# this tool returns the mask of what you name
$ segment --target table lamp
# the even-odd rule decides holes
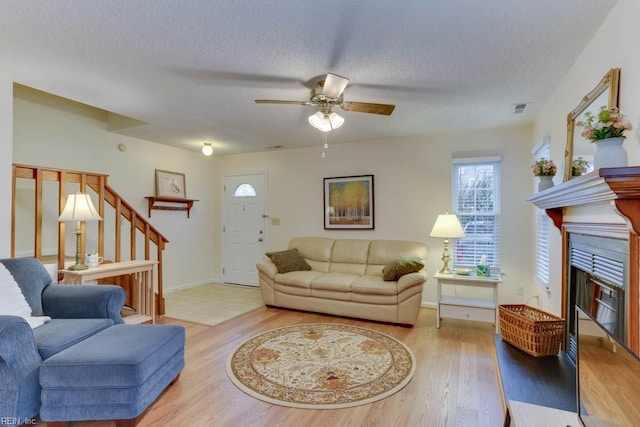
[[[102,219],[96,210],[89,195],[80,192],[68,195],[64,208],[58,219],[59,222],[77,221],[77,226],[75,231],[76,237],[76,264],[69,267],[68,269],[73,271],[80,270],[84,270],[89,267],[82,262],[81,245],[81,241],[82,229],[81,222],[86,221],[98,221]]]
[[[443,268],[438,272],[445,274],[451,274],[448,265],[450,257],[448,251],[449,239],[454,238],[462,238],[466,236],[457,215],[447,213],[438,215],[437,219],[431,231],[430,236],[444,238],[444,250],[441,258],[444,263]]]

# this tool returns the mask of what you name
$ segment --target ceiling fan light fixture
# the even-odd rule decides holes
[[[314,114],[308,117],[308,120],[311,125],[317,129],[323,132],[327,132],[332,130],[331,123],[329,120],[327,115],[321,111],[319,111]]]
[[[334,112],[326,113],[321,110],[310,116],[309,116],[308,120],[311,125],[321,131],[326,132],[336,129],[343,125],[344,121],[345,121],[343,117]]]
[[[202,154],[206,156],[210,156],[213,154],[213,150],[212,143],[208,142],[205,142],[202,148]]]
[[[332,112],[328,115],[328,119],[330,123],[332,129],[336,129],[343,125],[344,121],[345,121],[343,117],[334,112]]]

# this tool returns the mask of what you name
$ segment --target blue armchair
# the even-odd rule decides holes
[[[115,324],[124,323],[120,314],[125,298],[123,289],[113,285],[63,285],[53,284],[50,275],[38,259],[30,258],[0,259],[1,263],[10,271],[20,288],[32,311],[32,316],[49,316],[52,320],[33,330],[23,317],[0,315],[0,425],[18,425],[26,422],[39,413],[41,402],[40,398],[39,367],[43,360]]]

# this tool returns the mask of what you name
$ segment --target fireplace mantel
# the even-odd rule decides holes
[[[538,207],[545,210],[556,226],[561,230],[565,207],[582,206],[605,202],[612,202],[616,210],[626,221],[631,232],[640,235],[640,166],[632,167],[610,168],[603,168],[565,182],[533,195],[528,200]]]
[[[628,241],[629,255],[628,278],[628,321],[627,344],[636,354],[640,355],[640,166],[617,168],[603,168],[534,194],[527,200],[545,211],[561,231],[563,236],[562,253],[562,316],[567,319],[568,313],[567,303],[568,293],[568,251],[569,235],[573,231],[583,232],[587,230],[586,234],[594,234],[622,238]],[[608,211],[608,204],[612,205],[611,217],[616,218],[616,214],[625,219],[626,227],[621,221],[615,224],[596,222],[577,223],[570,220],[572,208],[580,208],[580,210],[597,211],[603,207]],[[564,218],[569,218],[563,228]]]

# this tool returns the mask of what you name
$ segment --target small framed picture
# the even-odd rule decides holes
[[[155,169],[156,193],[156,197],[186,198],[185,174]]]
[[[374,229],[374,175],[369,175],[324,178],[324,229]]]

